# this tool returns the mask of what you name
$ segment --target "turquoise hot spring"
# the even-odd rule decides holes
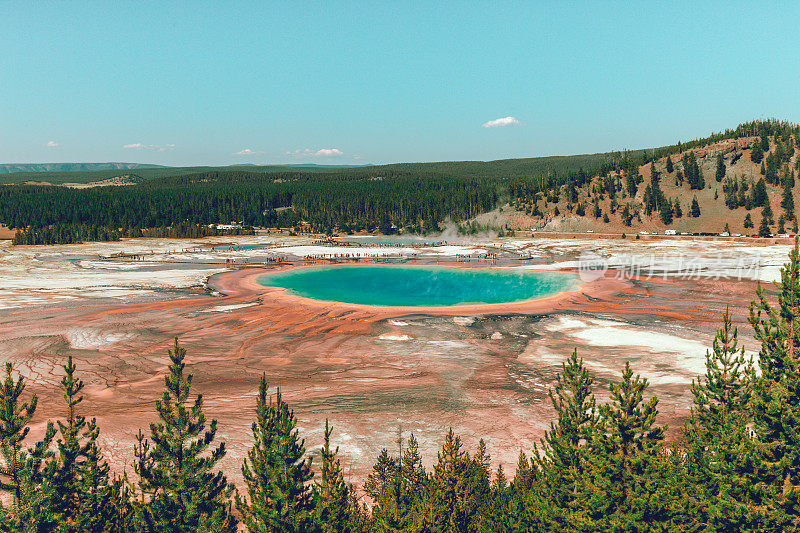
[[[308,267],[259,276],[258,283],[264,286],[285,288],[292,294],[317,300],[381,306],[430,307],[517,302],[551,296],[574,288],[578,282],[578,277],[567,273],[532,271],[519,269],[381,266],[332,266],[328,267]]]

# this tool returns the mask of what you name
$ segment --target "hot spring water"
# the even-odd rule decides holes
[[[563,273],[483,268],[475,269],[437,267],[354,266],[335,266],[301,268],[258,277],[258,282],[265,286],[286,288],[293,294],[313,299],[358,304],[388,306],[448,306],[472,304],[487,304],[515,302],[550,296],[573,288],[577,282],[576,276]]]

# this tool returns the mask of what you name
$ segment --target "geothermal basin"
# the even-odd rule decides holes
[[[83,413],[98,418],[104,451],[116,472],[130,470],[136,434],[155,419],[154,403],[162,391],[168,349],[177,335],[187,350],[187,372],[194,373],[193,390],[204,395],[207,417],[219,419],[219,436],[229,450],[221,465],[231,480],[241,483],[241,463],[253,441],[250,429],[260,376],[266,374],[271,392],[280,386],[296,415],[309,452],[317,456],[327,418],[349,480],[361,484],[384,446],[396,454],[397,433],[416,435],[427,466],[432,464],[447,429],[453,427],[471,451],[484,438],[495,468],[500,464],[512,474],[520,450],[530,453],[555,416],[547,393],[564,361],[576,348],[593,376],[600,402],[626,362],[651,382],[646,396],[659,395],[659,423],[668,423],[670,439],[676,435],[691,405],[690,382],[704,371],[705,355],[726,308],[730,309],[748,355],[759,350],[746,319],[757,281],[775,281],[790,246],[687,240],[642,241],[611,239],[495,239],[457,244],[403,243],[364,239],[359,243],[321,244],[313,237],[263,235],[202,239],[137,239],[118,242],[29,247],[0,243],[0,354],[29,380],[26,392],[40,395],[32,436],[65,412],[59,383],[67,356],[72,356],[85,383]],[[603,278],[580,282],[576,273],[585,252],[604,259],[610,268]],[[752,259],[761,267],[737,276],[735,267]],[[681,257],[694,266],[690,276],[678,269]],[[634,273],[621,270],[632,263],[644,265]],[[766,282],[769,299],[774,302],[775,289]],[[276,256],[285,259],[278,264],[265,262]],[[421,289],[435,287],[433,294],[421,295]]]

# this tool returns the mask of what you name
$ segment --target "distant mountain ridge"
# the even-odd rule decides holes
[[[18,164],[0,164],[0,174],[23,172],[79,172],[105,170],[126,170],[139,169],[166,168],[162,165],[133,163],[113,162],[105,163],[40,163]]]

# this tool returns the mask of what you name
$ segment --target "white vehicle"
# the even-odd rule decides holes
[[[731,235],[727,232],[723,232],[718,235],[725,237],[727,237]]]
[[[677,234],[676,230],[671,230],[665,230],[664,234],[667,235],[675,235]]]
[[[650,235],[650,232],[644,230],[639,232],[640,235]]]

